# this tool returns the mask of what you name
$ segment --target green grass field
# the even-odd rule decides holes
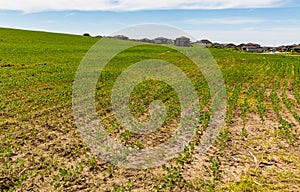
[[[86,52],[97,42],[99,38],[72,35],[37,32],[0,28],[0,191],[300,191],[300,132],[300,107],[299,84],[300,57],[279,55],[254,54],[222,49],[210,49],[222,72],[226,83],[228,101],[226,123],[217,140],[205,155],[197,153],[200,141],[210,119],[210,97],[209,90],[204,78],[186,58],[172,49],[155,45],[145,45],[132,48],[117,55],[106,67],[98,82],[96,96],[99,118],[110,136],[124,145],[134,148],[145,148],[158,145],[170,138],[178,123],[180,110],[178,99],[173,89],[166,84],[156,81],[147,81],[138,85],[131,94],[130,107],[134,116],[141,121],[149,119],[148,106],[153,100],[162,100],[169,110],[163,127],[153,134],[147,135],[138,135],[122,129],[112,112],[110,100],[111,90],[116,79],[127,66],[144,59],[155,58],[171,62],[184,71],[191,80],[198,94],[201,112],[200,125],[194,140],[186,148],[184,152],[163,166],[141,170],[119,168],[104,161],[91,153],[90,149],[84,144],[76,128],[72,107],[72,93],[73,83],[77,69]]]

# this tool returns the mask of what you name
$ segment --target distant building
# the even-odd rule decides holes
[[[296,46],[298,47],[294,47],[293,50],[298,53],[300,53],[300,46]]]
[[[174,44],[176,42],[174,40],[170,39],[168,39],[167,42],[167,44]]]
[[[122,35],[117,35],[110,38],[116,39],[123,40],[128,40],[130,39],[126,36]]]
[[[217,43],[213,43],[212,47],[217,48],[224,48],[225,46],[223,44]]]
[[[237,47],[235,44],[231,43],[227,44],[224,46],[227,48],[233,49],[236,49]]]
[[[140,40],[139,41],[147,43],[154,43],[154,40],[148,39],[149,38],[144,38]]]
[[[263,52],[271,52],[275,49],[273,47],[263,46],[265,47],[262,47]],[[276,51],[277,50],[275,50],[275,51]]]
[[[277,50],[281,52],[285,52],[289,50],[288,49],[286,46],[281,46],[277,47]]]
[[[282,46],[278,47],[278,50],[281,52],[290,52],[296,47],[298,46],[296,45],[285,45],[287,46]]]
[[[240,43],[237,47],[237,49],[242,50],[243,50],[244,47],[248,45],[243,43],[241,45]]]
[[[201,40],[194,43],[204,47],[209,47],[213,46],[213,43],[210,41],[206,39],[202,39],[204,40]]]
[[[181,37],[176,38],[175,43],[176,46],[189,47],[191,46],[191,43],[189,38],[183,36]]]
[[[168,39],[163,37],[159,37],[157,38],[156,38],[153,40],[155,44],[171,44],[173,43],[170,43],[170,39]]]
[[[239,49],[244,51],[251,52],[263,52],[264,50],[261,46],[261,45],[253,43],[249,43],[247,44],[242,44],[238,46]]]
[[[263,48],[262,47],[252,46],[247,46],[245,49],[245,51],[250,52],[263,52]]]

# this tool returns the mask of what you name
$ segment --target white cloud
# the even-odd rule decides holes
[[[239,1],[235,0],[163,0],[165,1],[157,0],[83,0],[43,0],[45,1],[37,0],[0,0],[0,10],[17,10],[27,12],[35,12],[49,10],[77,10],[90,11],[94,10],[107,11],[125,11],[146,10],[169,9],[215,9],[238,8],[252,8],[275,7],[283,6],[282,5],[288,1],[284,0],[243,0]]]

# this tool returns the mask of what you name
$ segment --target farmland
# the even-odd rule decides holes
[[[123,145],[137,149],[152,147],[166,141],[177,128],[180,111],[179,100],[173,88],[159,81],[147,81],[138,85],[131,94],[130,106],[133,116],[142,121],[149,119],[148,107],[153,100],[162,100],[169,109],[163,126],[159,130],[148,135],[135,134],[123,129],[112,112],[110,97],[112,88],[116,79],[129,65],[144,59],[160,59],[172,63],[185,72],[192,82],[199,97],[200,125],[193,140],[180,155],[162,166],[140,170],[120,168],[103,160],[91,152],[78,133],[73,115],[72,102],[73,83],[78,66],[86,53],[100,38],[0,28],[0,187],[1,191],[147,191],[300,191],[300,132],[300,102],[299,87],[300,57],[289,56],[245,53],[227,49],[210,49],[223,74],[226,85],[227,99],[226,125],[221,128],[218,138],[206,154],[198,154],[199,143],[211,117],[209,88],[203,76],[187,58],[170,48],[150,44],[131,48],[117,55],[106,67],[97,84],[96,102],[99,119],[111,137]]]

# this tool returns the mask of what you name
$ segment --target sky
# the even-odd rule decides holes
[[[293,44],[300,44],[300,0],[184,0],[87,0],[0,0],[0,27],[4,27],[76,34],[90,33],[92,35],[109,35],[121,29],[132,26],[142,24],[160,24],[174,26],[188,33],[197,39],[208,39],[214,42],[225,43],[235,43],[235,44],[252,42],[268,46],[273,46]]]

